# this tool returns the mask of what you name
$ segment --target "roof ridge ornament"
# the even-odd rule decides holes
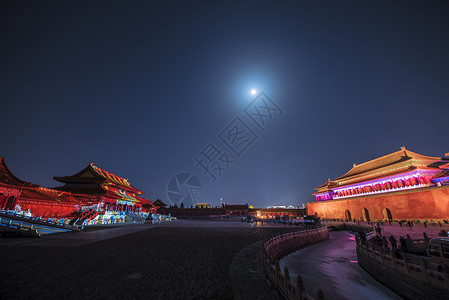
[[[401,146],[401,150],[404,151],[405,157],[409,157],[407,153],[407,148],[406,150],[405,146]]]
[[[353,163],[353,168],[357,166],[357,164],[355,163]]]

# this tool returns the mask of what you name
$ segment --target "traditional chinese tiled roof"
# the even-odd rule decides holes
[[[143,192],[133,187],[128,181],[128,179],[125,179],[114,174],[104,170],[96,166],[91,162],[86,168],[79,172],[71,176],[54,177],[55,180],[65,183],[96,183],[106,185],[114,185],[128,189],[133,190],[134,193],[138,194],[142,194]]]
[[[48,201],[52,201],[62,203],[80,203],[82,202],[70,193],[62,191],[46,188],[38,187],[36,188],[29,188],[23,189],[20,198],[29,200]]]
[[[316,188],[317,189],[319,189],[331,186],[333,183],[330,179],[329,177],[328,180],[328,181],[321,185]]]
[[[441,171],[437,173],[434,174],[432,178],[434,179],[439,178],[449,177],[449,170],[444,170],[442,171]]]
[[[143,205],[145,204],[151,206],[153,208],[157,209],[160,207],[158,207],[152,203],[152,201],[148,199],[142,198],[138,196],[135,198]]]
[[[212,206],[208,203],[197,203],[196,205],[195,203],[195,207],[203,207],[212,208]]]
[[[62,185],[64,186],[55,187],[51,189],[69,192],[76,194],[80,194],[95,195],[104,194],[105,192],[104,188],[100,185],[80,186],[74,186]]]
[[[412,160],[419,161],[425,161],[429,163],[429,165],[433,162],[441,161],[443,159],[439,157],[432,157],[419,154],[408,150],[404,147],[401,147],[401,150],[364,163],[358,165],[354,164],[353,168],[345,174],[335,179],[338,180],[361,174],[370,171],[393,165],[399,163],[406,161]]]
[[[168,205],[166,204],[159,199],[157,199],[153,204],[156,206],[163,208],[164,208]]]
[[[134,188],[129,184],[128,179],[126,179],[122,178],[116,175],[102,169],[96,166],[91,162],[91,167],[101,176],[114,184],[125,187],[130,188]]]
[[[32,184],[28,182],[23,181],[19,179],[10,172],[6,165],[3,157],[0,157],[0,183],[11,185],[29,187],[36,187],[39,185]]]
[[[107,191],[107,195],[117,199],[120,200],[137,203],[141,201],[139,200],[143,198],[138,197],[135,193],[128,191],[130,190],[125,190],[119,189],[106,185],[102,187]]]
[[[314,189],[318,190],[315,194],[323,193],[332,188],[349,184],[359,183],[365,181],[408,172],[418,168],[421,170],[432,170],[436,171],[449,163],[449,159],[441,157],[434,157],[422,155],[408,150],[404,147],[401,147],[401,150],[369,161],[358,165],[354,164],[352,168],[345,174],[333,180],[328,179],[328,181]]]

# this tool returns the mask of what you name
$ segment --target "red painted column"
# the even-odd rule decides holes
[[[6,205],[7,199],[7,197],[6,196],[2,194],[1,196],[0,194],[0,209],[3,210]]]

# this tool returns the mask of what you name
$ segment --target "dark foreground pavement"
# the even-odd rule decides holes
[[[0,282],[1,299],[87,299],[119,298],[130,299],[234,299],[233,282],[240,271],[245,272],[246,266],[239,267],[239,263],[233,262],[234,258],[257,257],[259,247],[247,247],[271,235],[296,229],[280,227],[258,227],[245,224],[214,222],[181,221],[173,224],[150,226],[146,229],[139,225],[131,225],[124,229],[113,228],[97,233],[98,240],[92,232],[66,235],[62,234],[47,239],[18,241],[1,241],[0,246],[1,263]],[[260,289],[266,287],[265,291],[254,290],[245,296],[252,295],[253,299],[272,298],[267,293],[268,287],[259,282]],[[238,284],[238,278],[246,278],[242,276],[236,278],[239,290],[245,287]],[[232,263],[233,279],[231,277],[231,267]],[[250,272],[255,272],[255,266]],[[123,235],[118,234],[121,229]]]

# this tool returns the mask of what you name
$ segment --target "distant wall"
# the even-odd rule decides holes
[[[226,211],[222,208],[180,208],[170,207],[168,208],[162,208],[158,209],[158,213],[165,215],[171,214],[171,216],[179,218],[200,217],[208,217],[212,215],[225,215]]]
[[[426,188],[423,190],[418,190],[404,191],[386,195],[381,194],[362,197],[356,197],[343,199],[308,203],[308,214],[312,215],[316,213],[320,218],[328,218],[347,219],[346,209],[349,211],[352,219],[363,219],[362,210],[367,209],[371,220],[381,220],[387,219],[385,207],[391,212],[392,219],[400,220],[401,219],[449,219],[449,186]]]

